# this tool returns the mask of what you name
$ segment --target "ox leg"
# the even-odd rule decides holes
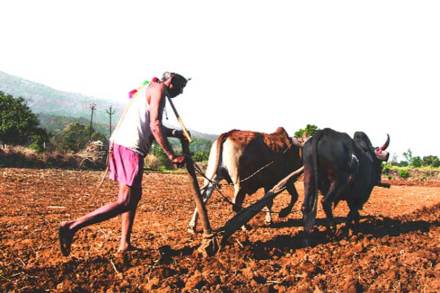
[[[286,185],[287,190],[291,196],[291,200],[288,206],[284,208],[280,211],[279,216],[283,218],[287,216],[291,213],[292,209],[296,202],[298,198],[298,194],[293,182],[294,181],[292,181],[287,184]]]
[[[321,201],[322,206],[326,215],[327,221],[327,228],[333,233],[335,233],[336,229],[336,225],[334,219],[332,211],[332,204],[336,196],[337,182],[333,181],[330,185],[329,189],[326,195],[325,196]]]
[[[360,215],[359,212],[359,208],[353,204],[349,203],[350,212],[349,213],[347,216],[346,223],[346,231],[348,232],[350,228],[353,232],[357,232],[356,231],[359,226]]]
[[[303,220],[304,230],[307,234],[311,234],[313,230],[316,219],[317,210],[318,190],[318,186],[315,186],[315,177],[313,171],[313,167],[309,165],[304,165],[304,180],[303,178],[304,186],[304,198],[301,210],[303,214]]]
[[[334,233],[336,232],[336,225],[334,221],[332,210],[332,205],[346,187],[348,183],[348,176],[344,177],[340,180],[332,181],[330,184],[328,192],[322,200],[322,205],[326,215],[329,230]]]
[[[234,213],[238,213],[241,211],[243,202],[246,194],[240,187],[239,184],[235,184],[234,187],[233,207],[233,209]],[[243,225],[242,228],[243,231],[247,231],[248,229],[246,225]]]
[[[246,194],[245,193],[239,186],[240,185],[234,185],[234,189],[233,206],[233,210],[236,214],[237,213],[242,209],[242,205]]]
[[[265,220],[265,224],[267,225],[271,225],[272,223],[272,212],[273,200],[270,200],[267,204],[265,208],[263,209],[266,213]],[[269,192],[270,188],[264,188],[265,195],[267,192]]]
[[[217,182],[213,183],[209,183],[202,188],[203,192],[202,194],[203,198],[203,202],[205,205],[211,196],[215,188],[215,184],[217,184]],[[187,231],[192,234],[195,234],[198,218],[198,213],[197,208],[195,208],[191,219],[188,225],[188,227]]]

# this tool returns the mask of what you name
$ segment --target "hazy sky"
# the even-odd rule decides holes
[[[400,154],[409,148],[417,155],[440,154],[439,112],[440,80],[440,1],[166,1],[12,1],[0,1],[0,70],[59,89],[104,98],[126,101],[127,92],[144,81],[167,70],[175,71],[192,78],[183,95],[174,100],[188,128],[208,133],[220,133],[234,128],[270,132],[283,125],[290,134],[309,123],[353,134],[357,130],[364,130],[375,145],[383,144],[388,132],[391,137],[390,152]]]

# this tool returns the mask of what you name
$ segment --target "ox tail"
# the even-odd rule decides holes
[[[231,131],[224,133],[220,135],[219,136],[214,143],[210,151],[209,159],[207,168],[206,177],[210,179],[205,179],[204,187],[206,187],[210,182],[209,180],[213,180],[214,180],[216,176],[222,159],[223,145],[226,140],[234,130],[231,130]]]
[[[320,130],[312,139],[311,151],[312,163],[313,181],[312,186],[310,194],[309,192],[310,199],[307,206],[312,208],[307,210],[304,214],[304,221],[305,231],[309,233],[311,232],[313,227],[316,220],[317,209],[318,195],[319,188],[319,184],[318,153],[318,143],[322,136],[322,132]]]
[[[225,141],[229,136],[230,132],[220,135],[214,142],[211,147],[208,161],[208,165],[206,171],[204,175],[204,183],[201,189],[203,200],[205,204],[211,196],[213,191],[216,187],[218,182],[221,177],[221,174],[219,174],[219,168],[223,149],[223,145]],[[198,212],[196,208],[193,213],[192,217],[188,225],[188,232],[194,234],[198,219]]]

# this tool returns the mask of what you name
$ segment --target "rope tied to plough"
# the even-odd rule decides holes
[[[220,188],[221,188],[221,184],[207,177],[200,166],[194,162],[194,166],[197,173],[207,180],[209,182],[210,182],[221,196],[223,199],[225,201],[231,205],[233,205],[233,202],[229,200],[229,198],[223,194]],[[206,186],[202,188],[202,193],[206,190],[204,189],[208,186]]]

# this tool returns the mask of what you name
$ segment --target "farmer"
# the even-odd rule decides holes
[[[145,95],[139,95],[132,98],[118,125],[110,137],[109,168],[109,178],[119,181],[119,191],[117,200],[107,204],[73,221],[65,221],[59,224],[59,234],[60,248],[63,256],[68,256],[75,233],[82,228],[114,217],[122,214],[121,237],[118,253],[123,253],[131,248],[130,239],[137,206],[142,194],[143,159],[149,151],[153,139],[158,143],[172,163],[177,166],[183,165],[185,156],[176,156],[173,152],[166,137],[174,137],[183,138],[183,131],[166,128],[162,124],[162,115],[165,104],[165,97],[173,98],[182,93],[187,81],[184,77],[177,73],[165,72],[161,80],[154,78],[145,91]]]

